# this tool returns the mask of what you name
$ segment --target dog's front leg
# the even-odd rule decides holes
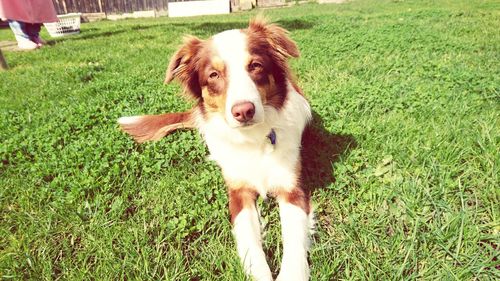
[[[255,203],[257,193],[253,190],[245,188],[229,189],[229,205],[231,217],[231,221],[233,225],[233,233],[235,237],[237,246],[237,250],[244,267],[245,273],[252,276],[256,281],[272,281],[272,275],[268,265],[262,248],[261,237],[261,232],[259,218]]]
[[[282,228],[283,254],[281,269],[276,281],[305,281],[309,279],[309,267],[307,259],[309,244],[309,234],[311,225],[310,218],[312,216],[310,208],[309,195],[300,189],[295,189],[290,192],[281,192],[277,197],[280,209],[280,216]]]

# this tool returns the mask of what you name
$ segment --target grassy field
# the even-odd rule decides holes
[[[340,5],[307,5],[264,11],[267,16],[291,31],[303,54],[291,64],[319,119],[341,146],[313,194],[318,223],[310,255],[312,280],[500,280],[500,3],[496,1],[358,1]],[[189,109],[189,104],[179,97],[180,85],[162,85],[168,60],[186,33],[205,38],[225,29],[244,27],[255,12],[185,19],[160,18],[84,24],[80,35],[52,40],[51,45],[34,52],[4,52],[11,69],[0,74],[0,279],[119,280],[244,280],[231,233],[225,187],[218,168],[206,159],[207,151],[196,131],[178,132],[156,143],[138,145],[117,129],[116,118],[127,115],[152,114]],[[278,214],[274,200],[259,201],[266,226],[264,242],[272,270],[277,273],[282,252]],[[0,30],[0,40],[14,40],[9,30]]]

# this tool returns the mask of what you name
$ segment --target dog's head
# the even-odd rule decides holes
[[[188,96],[195,99],[200,109],[201,114],[206,118],[210,118],[216,115],[223,117],[226,123],[232,128],[237,128],[255,125],[265,121],[265,108],[270,107],[279,110],[285,102],[290,75],[287,60],[291,57],[299,57],[299,52],[295,43],[289,38],[286,30],[274,24],[266,24],[261,18],[250,22],[247,29],[236,29],[222,32],[206,40],[202,40],[194,37],[187,37],[183,45],[173,56],[168,67],[165,82],[167,83],[175,79],[181,82]]]
[[[157,140],[175,130],[183,128],[194,128],[196,124],[196,117],[200,114],[207,120],[214,118],[227,124],[227,128],[253,128],[269,119],[269,115],[280,110],[287,98],[288,87],[292,85],[298,91],[293,82],[288,65],[288,58],[299,56],[299,52],[295,43],[289,38],[286,30],[274,24],[267,24],[261,19],[257,19],[250,22],[248,28],[239,30],[231,30],[220,33],[206,40],[202,40],[194,37],[187,37],[184,43],[173,56],[167,70],[165,82],[168,83],[175,79],[181,82],[188,97],[196,100],[196,109],[189,112],[123,117],[118,120],[121,128],[139,142]]]

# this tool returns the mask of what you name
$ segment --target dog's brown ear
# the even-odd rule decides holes
[[[196,55],[200,50],[204,41],[192,36],[184,37],[184,43],[176,53],[172,57],[168,66],[164,83],[166,84],[177,78],[183,85],[186,91],[190,92],[196,98],[201,96],[201,89],[199,85],[198,76],[196,66]]]
[[[287,59],[291,57],[299,57],[300,53],[297,46],[293,40],[289,36],[289,32],[285,29],[276,24],[269,24],[261,15],[256,18],[251,20],[248,28],[250,32],[254,32],[258,34],[262,34],[266,39],[273,49],[277,51],[281,55],[283,59]]]
[[[195,128],[195,122],[191,111],[187,112],[171,113],[156,115],[148,115],[138,116],[122,117],[118,119],[121,129],[133,137],[138,143],[142,143],[146,141],[156,141],[170,133],[178,129],[184,129]]]

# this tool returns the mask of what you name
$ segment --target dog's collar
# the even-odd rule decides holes
[[[267,139],[268,138],[270,142],[273,146],[276,145],[277,138],[276,133],[274,129],[271,129],[270,133],[267,135]]]

